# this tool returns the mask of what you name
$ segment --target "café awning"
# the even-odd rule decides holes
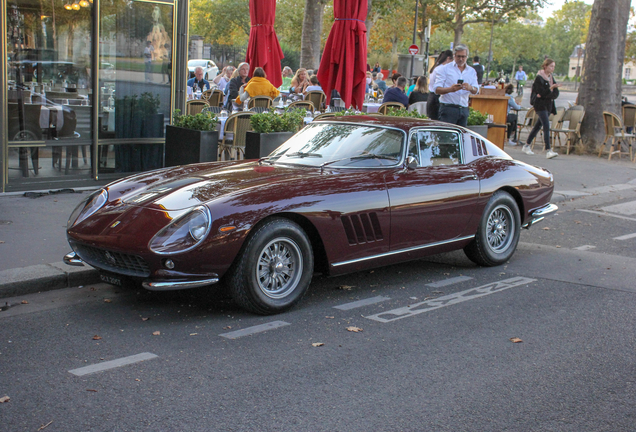
[[[334,14],[335,20],[326,43],[319,69],[318,78],[326,94],[328,103],[333,89],[337,90],[347,107],[354,106],[361,109],[364,101],[366,76],[367,55],[366,22],[368,5],[367,0],[334,0]]]
[[[268,79],[276,88],[282,86],[281,65],[281,60],[284,56],[274,29],[276,4],[276,0],[250,0],[249,5],[251,27],[247,52],[245,61],[250,64],[250,69],[249,74],[251,77],[256,66],[264,69]]]

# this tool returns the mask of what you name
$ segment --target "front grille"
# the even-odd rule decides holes
[[[349,216],[342,216],[341,220],[350,245],[354,245],[383,240],[383,237],[377,214],[374,212],[367,214],[356,214]]]
[[[85,245],[75,244],[75,250],[82,260],[95,267],[124,275],[138,277],[148,277],[151,273],[148,265],[143,258],[133,255],[112,251],[105,250]]]

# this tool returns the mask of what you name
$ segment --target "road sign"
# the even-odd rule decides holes
[[[414,44],[410,46],[408,50],[411,55],[415,55],[418,54],[419,50],[419,46]]]

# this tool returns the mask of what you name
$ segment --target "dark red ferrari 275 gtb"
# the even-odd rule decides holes
[[[125,278],[137,281],[150,290],[171,290],[210,285],[224,279],[238,305],[260,315],[280,312],[294,306],[308,289],[315,269],[334,276],[463,248],[469,259],[482,266],[500,265],[510,259],[517,246],[521,228],[527,228],[558,209],[550,201],[553,191],[553,177],[547,170],[517,161],[491,143],[461,127],[425,120],[378,116],[352,116],[312,122],[267,157],[257,160],[203,163],[151,171],[116,181],[90,196],[75,209],[68,222],[67,236],[73,251],[64,258],[71,266],[86,263],[100,270],[105,281],[117,284]]]

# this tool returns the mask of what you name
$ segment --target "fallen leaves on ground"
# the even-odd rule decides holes
[[[86,389],[86,391],[91,392],[97,392],[97,390],[93,389]]]
[[[161,335],[161,332],[160,331],[156,331],[152,333],[152,335],[157,336]]]
[[[150,319],[147,317],[142,317],[141,319],[142,321],[146,321]]]
[[[5,396],[0,398],[0,403],[5,403],[9,401],[10,399],[10,397],[9,396]]]
[[[38,432],[44,429],[53,423],[53,421],[51,421],[45,425],[43,425],[37,430]]]
[[[104,302],[106,303],[110,303],[113,301],[110,299],[104,299]]]
[[[544,227],[541,229],[546,230],[550,230],[550,228],[548,227]]]
[[[325,316],[326,319],[333,319],[336,317],[332,316]]]
[[[316,342],[317,343],[312,343],[313,348],[314,347],[317,347],[324,346],[324,343]]]
[[[93,340],[101,340],[102,338],[101,336],[95,335],[93,336]]]
[[[345,290],[349,291],[356,286],[340,285],[342,286],[338,286],[337,289],[341,290]]]
[[[227,326],[222,328],[225,330],[233,329],[232,328],[232,326]]]
[[[190,336],[194,336],[199,334],[198,333],[190,333]]]
[[[509,340],[513,343],[519,343],[523,342],[520,338],[514,337]]]
[[[363,329],[358,327],[352,326],[350,326],[346,328],[346,329],[351,332],[362,332],[363,330]]]
[[[23,300],[22,299],[21,304],[27,304],[30,303],[26,300]]]

